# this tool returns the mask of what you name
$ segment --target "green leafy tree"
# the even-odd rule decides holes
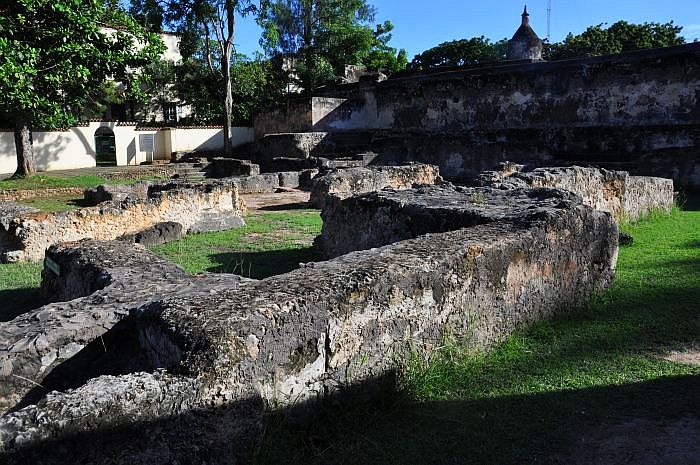
[[[138,79],[130,72],[152,61],[162,53],[164,46],[157,35],[147,32],[119,8],[107,7],[101,0],[11,0],[0,5],[0,120],[13,122],[18,165],[15,176],[32,175],[36,170],[32,146],[31,126],[58,127],[72,124],[80,110],[94,99],[95,94],[103,91],[107,78],[127,83]],[[118,30],[104,31],[105,25],[120,26]],[[140,85],[127,86],[136,94]]]
[[[165,10],[163,4],[157,0],[130,0],[129,13],[136,21],[148,29],[154,31],[162,31],[165,17]]]
[[[224,129],[224,155],[232,155],[231,130],[234,100],[232,67],[235,55],[234,44],[237,13],[242,15],[255,14],[258,10],[251,0],[171,0],[166,9],[166,21],[174,25],[181,36],[180,51],[184,60],[193,59],[206,64],[211,80],[222,80],[223,86],[222,112]]]
[[[273,0],[263,6],[259,21],[264,31],[261,43],[269,55],[287,57],[293,62],[294,74],[298,75],[301,86],[306,92],[310,92],[338,74],[342,74],[346,64],[363,65],[376,69],[398,70],[405,62],[405,53],[396,55],[396,50],[387,45],[391,37],[389,33],[393,28],[390,21],[373,28],[375,9],[364,0]]]
[[[403,70],[407,67],[408,63],[406,51],[403,49],[398,50],[388,44],[392,38],[391,32],[395,26],[390,22],[385,20],[384,24],[377,24],[374,34],[374,41],[366,57],[362,58],[362,63],[366,66],[368,70],[394,73]]]
[[[220,104],[223,98],[224,84],[222,75],[213,79],[206,65],[195,60],[190,59],[175,67],[175,80],[173,89],[184,103],[189,104],[193,112],[188,121],[195,123],[221,124],[223,119]],[[233,124],[251,124],[253,109],[268,104],[269,63],[257,59],[251,60],[243,55],[235,55],[231,66],[232,86],[232,111],[231,120]]]
[[[482,36],[469,39],[464,39],[441,43],[437,46],[423,52],[415,56],[410,65],[412,69],[424,69],[442,66],[453,66],[474,65],[501,61],[506,59],[507,45],[507,39],[503,39],[496,42],[492,42],[487,38]]]
[[[682,44],[686,41],[680,34],[682,27],[674,25],[673,21],[666,23],[651,23],[635,24],[619,21],[606,28],[601,24],[587,28],[583,33],[578,35],[568,34],[564,41],[552,44],[546,48],[544,55],[546,59],[553,60],[581,57],[616,54],[628,51],[643,49],[665,47]]]

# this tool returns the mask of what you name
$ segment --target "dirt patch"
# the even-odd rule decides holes
[[[693,365],[700,365],[700,347],[692,347],[681,351],[672,351],[662,356],[663,359],[675,362],[683,363]],[[700,455],[698,458],[698,463],[700,463]],[[700,436],[698,436],[698,440],[700,443]]]
[[[281,210],[303,208],[309,208],[307,205],[311,193],[292,189],[286,191],[277,193],[266,193],[246,194],[240,195],[250,212],[259,211]]]
[[[687,416],[681,418],[666,420],[632,419],[616,424],[603,425],[590,434],[583,436],[576,446],[573,455],[556,463],[596,465],[697,465],[700,461],[700,419],[696,416]]]

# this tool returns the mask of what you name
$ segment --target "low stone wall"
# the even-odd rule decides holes
[[[568,190],[582,197],[584,203],[598,210],[611,212],[618,221],[635,221],[655,210],[669,212],[673,205],[673,180],[655,177],[630,176],[627,172],[575,166],[569,167],[560,167],[538,168],[528,172],[521,172],[522,166],[505,163],[501,172],[484,172],[477,180],[477,185],[501,188],[534,187],[554,187]]]
[[[243,176],[260,175],[260,169],[259,165],[253,163],[249,160],[243,160],[228,158],[217,157],[210,161],[205,170],[207,177],[214,178],[225,178],[235,176]]]
[[[43,259],[45,249],[54,244],[88,238],[103,240],[110,240],[147,229],[158,223],[173,221],[182,224],[184,230],[203,231],[197,224],[203,222],[215,228],[217,224],[210,222],[212,216],[224,222],[221,229],[244,225],[242,208],[237,186],[229,181],[196,184],[174,182],[149,186],[145,199],[130,197],[123,201],[104,202],[96,206],[66,212],[46,213],[32,213],[16,216],[0,227],[0,261],[34,261]]]
[[[236,288],[245,279],[235,275],[214,274],[202,275],[194,278],[175,265],[150,252],[140,245],[119,241],[103,242],[83,241],[76,243],[66,243],[50,247],[46,253],[46,260],[42,276],[42,292],[49,301],[55,302],[6,323],[0,323],[0,406],[2,412],[20,403],[30,403],[53,389],[76,387],[76,380],[84,379],[102,370],[132,370],[144,367],[137,352],[133,348],[115,356],[124,358],[116,363],[113,356],[106,356],[108,348],[129,346],[124,341],[134,343],[133,336],[115,330],[115,338],[105,335],[144,302],[156,301],[170,296],[206,294]],[[88,357],[78,357],[80,367],[70,367],[66,372],[56,369],[81,352]],[[0,429],[0,441],[4,441],[6,431]],[[94,355],[92,348],[100,349]]]
[[[314,207],[322,209],[330,196],[341,198],[346,198],[353,195],[380,190],[387,187],[398,189],[409,189],[415,184],[434,184],[441,180],[438,167],[433,165],[416,164],[400,166],[377,166],[335,170],[327,174],[317,177],[312,181],[310,203]]]
[[[222,289],[197,277],[168,280],[169,288],[132,274],[154,275],[152,260],[115,262],[116,269],[133,275],[116,276],[116,270],[107,270],[112,284],[92,295],[61,304],[53,304],[0,325],[0,343],[9,349],[1,355],[3,400],[8,407],[21,396],[26,400],[0,419],[0,454],[7,463],[28,463],[39,458],[46,463],[110,462],[134,465],[177,462],[222,464],[241,463],[255,444],[264,408],[292,407],[352,388],[370,392],[392,375],[412,351],[427,357],[451,336],[476,348],[491,345],[518,327],[580,304],[592,293],[604,290],[612,283],[617,255],[617,227],[611,215],[583,205],[576,195],[557,189],[524,189],[520,191],[462,190],[446,187],[440,208],[416,201],[402,213],[419,221],[429,216],[444,223],[437,234],[426,234],[374,249],[354,252],[326,262],[308,264],[287,274]],[[113,254],[128,255],[128,250],[91,242],[53,248],[49,254],[63,270],[64,260],[89,266],[96,259],[109,269]],[[489,203],[500,195],[503,204],[491,223],[474,226],[470,216],[461,214],[463,204],[481,203],[481,191]],[[100,357],[70,356],[91,342]],[[69,354],[60,365],[45,363],[55,352]],[[109,323],[92,316],[101,306],[108,307]],[[36,399],[31,392],[44,394],[34,383],[57,391]],[[432,187],[405,192],[417,199]],[[125,303],[104,293],[119,289]],[[77,347],[65,331],[82,335]],[[70,296],[91,290],[83,287]],[[81,360],[81,370],[70,369]]]

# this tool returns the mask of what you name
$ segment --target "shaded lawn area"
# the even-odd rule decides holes
[[[471,353],[456,341],[446,341],[445,347],[427,362],[415,357],[400,376],[403,391],[370,406],[353,400],[327,407],[310,427],[302,430],[286,421],[284,415],[270,415],[267,421],[267,433],[257,458],[258,463],[306,463],[459,464],[591,463],[595,440],[610,441],[628,461],[610,461],[600,463],[635,463],[635,451],[658,448],[651,439],[662,437],[657,430],[645,436],[638,431],[639,425],[678,424],[690,414],[700,424],[700,366],[668,361],[660,357],[672,350],[700,349],[700,211],[674,211],[671,216],[655,216],[634,225],[621,227],[635,237],[634,245],[621,247],[616,280],[613,288],[584,307],[518,332],[486,353]],[[697,445],[698,429],[679,428],[668,441],[685,440]],[[635,427],[625,435],[630,444],[616,442],[615,432],[630,419]],[[659,450],[660,458],[675,451]]]
[[[203,272],[232,273],[256,279],[262,278],[287,272],[297,268],[301,262],[317,261],[319,257],[312,247],[313,238],[320,233],[322,222],[318,210],[295,210],[291,211],[257,214],[246,217],[246,227],[226,231],[189,235],[180,240],[150,248],[156,253],[183,267],[187,271],[194,274]]]
[[[36,308],[44,304],[39,288],[41,281],[41,271],[43,267],[43,263],[16,263],[12,264],[0,264],[0,321],[8,321],[23,313]]]

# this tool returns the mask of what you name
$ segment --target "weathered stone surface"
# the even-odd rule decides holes
[[[241,160],[229,158],[218,157],[212,159],[205,169],[207,177],[214,178],[223,178],[235,176],[248,176],[260,174],[260,166],[251,162],[250,160]]]
[[[278,172],[279,187],[288,188],[300,188],[300,179],[301,173],[298,171],[288,171],[286,172]]]
[[[220,231],[237,228],[245,226],[245,222],[242,217],[232,215],[225,213],[210,213],[203,216],[189,228],[188,233],[199,233]]]
[[[673,204],[673,181],[669,179],[650,177],[630,176],[627,172],[574,166],[564,167],[538,168],[528,172],[522,172],[507,165],[507,170],[500,172],[485,172],[477,180],[477,184],[504,189],[519,187],[551,187],[569,190],[582,197],[584,203],[598,210],[610,212],[619,220],[635,221],[654,210],[670,212]]]
[[[619,232],[619,237],[618,242],[619,240],[619,245],[632,245],[634,241],[634,240],[633,236],[629,234],[622,231]]]
[[[147,229],[157,223],[172,221],[182,224],[186,231],[209,216],[228,215],[235,217],[236,221],[242,224],[243,207],[240,201],[237,184],[230,180],[201,183],[173,182],[149,185],[146,199],[137,199],[130,197],[123,201],[104,202],[96,206],[65,212],[24,214],[9,221],[6,226],[0,224],[0,261],[7,260],[9,254],[18,254],[21,260],[40,260],[48,246],[58,243],[88,238],[102,240],[110,240]]]
[[[52,387],[45,379],[57,366],[74,357],[91,344],[97,344],[98,354],[102,351],[105,334],[142,303],[183,294],[210,294],[226,289],[235,289],[243,278],[233,275],[207,275],[192,277],[176,266],[151,253],[141,246],[120,241],[106,242],[83,241],[79,243],[69,243],[51,247],[47,252],[47,258],[53,265],[46,264],[42,276],[42,290],[54,303],[18,317],[11,322],[0,324],[0,410],[5,410],[15,405],[40,384],[47,388]],[[53,388],[60,389],[71,382],[63,376],[54,375]],[[100,373],[100,356],[93,355],[94,365],[87,372]]]
[[[184,463],[239,464],[249,463],[249,455],[261,432],[263,408],[260,398],[218,408],[195,402],[203,383],[190,378],[175,377],[159,370],[152,373],[139,372],[120,376],[102,376],[89,380],[84,386],[66,393],[50,392],[39,404],[29,406],[24,411],[6,415],[0,428],[0,451],[17,450],[14,454],[3,454],[3,463],[10,465],[23,465],[31,463],[46,465],[63,465],[81,463],[141,465]]]
[[[256,150],[266,158],[273,158],[280,157],[287,158],[306,159],[318,152],[324,152],[330,149],[325,149],[324,140],[327,134],[323,132],[300,132],[298,133],[268,134],[260,140],[256,142]]]
[[[333,196],[344,198],[357,194],[375,191],[388,187],[399,189],[407,189],[416,184],[433,184],[441,180],[438,168],[433,165],[428,165],[414,164],[416,165],[392,166],[383,166],[345,169],[333,171],[327,174],[315,177],[312,182],[310,204],[322,209],[329,197]]]
[[[161,244],[180,239],[185,235],[182,225],[179,223],[171,221],[157,224],[145,230],[135,234],[122,237],[119,239],[140,244],[146,247]],[[200,223],[197,223],[190,228],[190,232],[199,232],[193,229]],[[242,226],[239,223],[236,227]]]
[[[357,251],[326,262],[310,264],[286,274],[224,287],[229,276],[167,280],[170,287],[130,275],[89,296],[63,304],[53,304],[0,326],[0,345],[7,347],[2,364],[4,399],[8,407],[25,394],[24,407],[0,419],[0,450],[4,458],[16,462],[54,444],[64,444],[93,432],[102,442],[82,441],[82,447],[70,449],[57,463],[79,463],[87,460],[134,464],[185,462],[232,463],[253,446],[247,432],[256,431],[262,404],[279,409],[352,387],[370,388],[390,376],[411,350],[426,357],[450,336],[480,348],[501,339],[515,328],[576,305],[612,283],[617,253],[617,229],[612,216],[583,205],[578,197],[566,191],[547,189],[512,191],[444,189],[444,195],[431,194],[438,207],[418,202],[398,209],[398,217],[379,211],[377,219],[406,224],[413,215],[418,223],[427,216],[445,219],[441,232],[399,241],[376,249]],[[140,265],[109,257],[125,250],[108,251],[112,245],[87,242],[62,249],[87,267],[93,258],[124,266],[133,273]],[[62,358],[62,365],[42,363],[46,355],[77,340],[101,349],[101,336],[107,348],[86,362]],[[474,225],[463,204],[480,204],[480,191],[488,202],[506,198],[491,223]],[[139,451],[110,455],[117,447],[106,432],[122,426],[138,439]],[[61,390],[37,402],[28,391],[32,383],[18,384],[12,373]],[[224,417],[240,428],[223,433],[216,413],[230,409],[236,414]],[[184,450],[178,422],[197,427]],[[116,307],[108,290],[128,283],[119,296],[129,301]],[[416,198],[438,187],[425,187],[395,194]],[[225,458],[210,442],[229,440]],[[137,433],[143,425],[124,420],[130,415],[147,422],[143,434]],[[106,314],[113,321],[122,316],[117,327],[92,316]],[[163,425],[155,438],[148,439],[149,425]],[[76,321],[70,336],[63,323]],[[188,424],[186,419],[203,415],[202,421]],[[111,361],[112,371],[105,373],[105,358]],[[148,259],[148,276],[155,275]],[[143,404],[143,415],[133,412]],[[349,204],[354,198],[333,202]],[[83,368],[70,371],[71,363]],[[80,288],[74,294],[91,290]]]
[[[386,189],[344,199],[336,197],[327,202],[322,212],[323,226],[321,235],[316,238],[315,244],[326,257],[334,257],[353,251],[377,247],[428,233],[436,233],[495,222],[513,222],[530,221],[548,208],[567,205],[574,205],[580,202],[580,198],[564,190],[534,189],[518,189],[502,190],[491,188],[474,188],[443,185],[439,186],[423,186],[408,190]]]
[[[101,185],[84,191],[84,199],[87,204],[94,206],[103,202],[112,201],[120,202],[128,199],[137,200],[144,200],[148,198],[148,187],[154,183],[146,180],[130,185]]]
[[[277,173],[267,173],[253,176],[245,176],[234,178],[232,178],[238,187],[240,194],[261,193],[268,193],[273,192],[280,187],[279,177]]]

